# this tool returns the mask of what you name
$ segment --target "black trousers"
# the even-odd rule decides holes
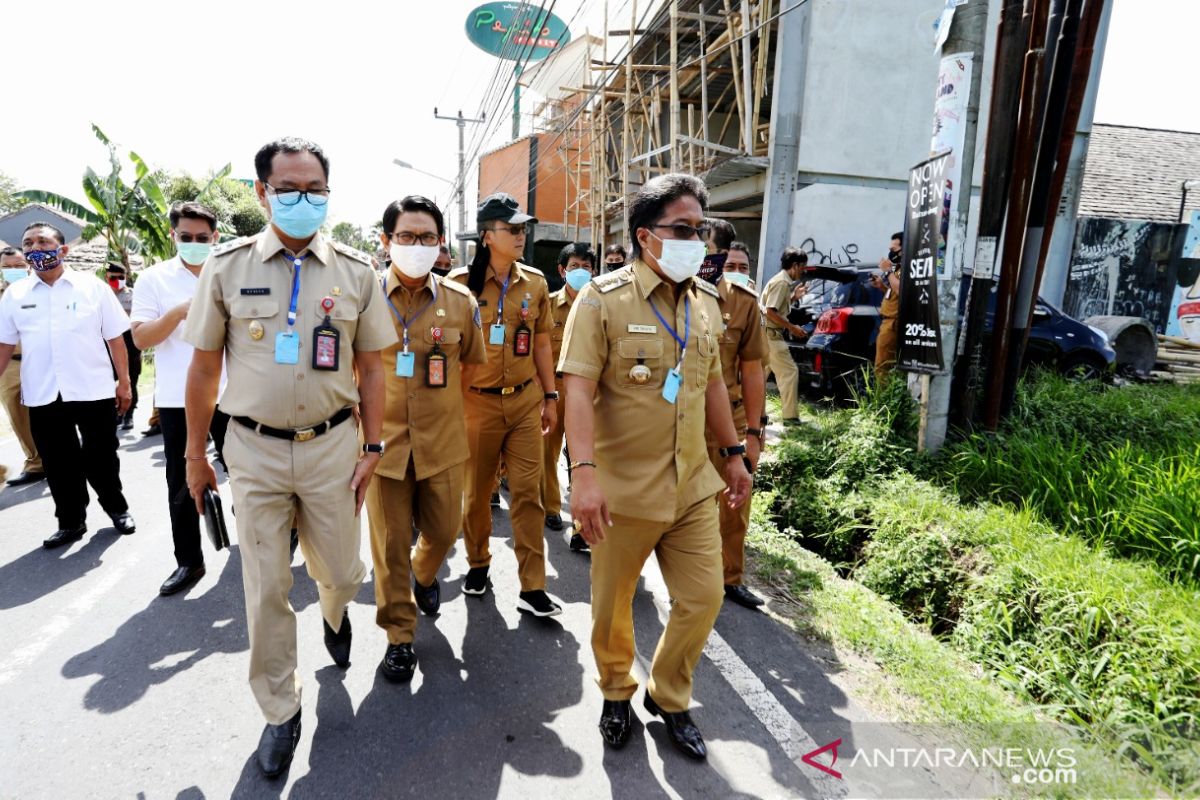
[[[127,331],[122,335],[127,349],[128,367],[132,391],[132,402],[124,416],[131,418],[138,405],[138,383],[142,369],[142,363],[141,352],[134,344],[131,331]]]
[[[185,408],[159,408],[159,415],[163,438],[166,469],[167,493],[176,561],[179,567],[196,567],[203,564],[199,515],[196,511],[194,502],[187,490],[185,453],[187,440],[187,428]],[[230,417],[218,410],[214,412],[210,430],[219,458],[224,465],[222,453],[224,440]]]
[[[87,484],[91,484],[101,506],[110,517],[126,512],[129,507],[123,494],[119,471],[118,441],[113,422],[115,398],[92,401],[64,402],[60,396],[48,405],[29,408],[31,431],[43,463],[56,510],[56,516],[61,528],[72,528],[85,524],[89,499]]]

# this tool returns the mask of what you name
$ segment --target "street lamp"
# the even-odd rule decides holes
[[[401,168],[406,169],[431,177],[451,185],[451,198],[455,195],[454,188],[455,182],[443,177],[418,168],[407,162],[397,158],[393,158],[392,163]],[[450,236],[446,236],[448,241],[453,241]],[[447,224],[450,220],[446,219]],[[436,197],[434,201],[436,204]]]

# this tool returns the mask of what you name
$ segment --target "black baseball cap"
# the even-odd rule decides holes
[[[477,226],[482,227],[484,223],[494,221],[501,221],[511,224],[520,224],[530,222],[538,223],[537,218],[522,212],[516,199],[507,193],[499,192],[488,196],[479,204],[477,212]]]

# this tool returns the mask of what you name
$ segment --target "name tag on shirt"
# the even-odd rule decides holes
[[[256,288],[242,288],[239,293],[244,296],[261,296],[270,295],[270,287],[258,287]]]
[[[32,304],[21,305],[20,307],[22,309],[32,309],[37,307],[37,303]]]
[[[657,334],[657,326],[653,325],[649,325],[629,324],[627,328],[627,332],[632,333],[636,333]]]

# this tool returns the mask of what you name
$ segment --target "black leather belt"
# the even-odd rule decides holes
[[[470,391],[480,394],[504,395],[505,396],[520,392],[534,380],[531,378],[518,385],[505,387],[480,387],[470,386]]]
[[[344,408],[327,420],[310,427],[292,430],[275,428],[264,425],[248,417],[232,417],[236,422],[260,434],[282,439],[299,442],[308,441],[329,431],[334,427],[352,416],[351,408]]]
[[[731,406],[734,410],[735,409],[743,405],[743,399],[740,399],[732,401]]]

